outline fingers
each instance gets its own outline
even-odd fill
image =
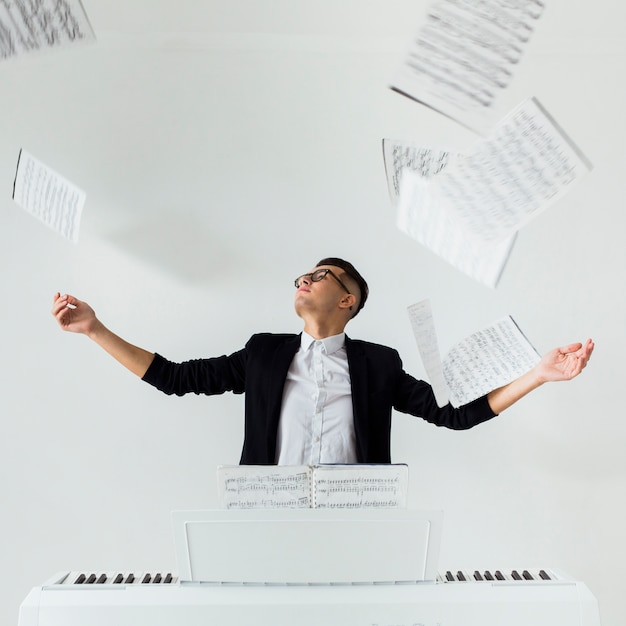
[[[588,339],[584,347],[583,348],[584,362],[583,367],[585,367],[589,359],[590,358],[595,346],[594,342],[590,339]]]
[[[559,348],[559,350],[563,355],[568,356],[584,357],[586,361],[591,355],[595,346],[594,342],[589,338],[584,345],[579,342],[575,343]]]
[[[574,353],[578,351],[582,348],[583,344],[579,342],[575,342],[566,346],[560,347],[559,350],[562,354],[570,354]]]
[[[590,357],[595,345],[591,339],[588,339],[585,344],[578,344],[580,347],[575,351],[575,355],[579,358],[584,360],[585,365]]]
[[[578,375],[586,366],[595,346],[592,340],[588,339],[584,344],[577,344],[579,347],[572,353],[568,355],[573,360],[571,372],[571,376],[572,378]]]
[[[71,316],[72,312],[77,306],[79,302],[76,298],[67,294],[61,295],[58,291],[54,296],[53,300],[52,315],[54,316],[61,327],[66,327],[71,321]]]
[[[58,291],[53,298],[53,306],[63,307],[66,306],[75,307],[81,302],[76,298],[69,294],[65,294],[61,295]]]
[[[66,301],[64,296],[61,296],[59,292],[54,295],[53,300],[52,313],[55,317],[60,310],[66,306]]]
[[[52,313],[55,317],[61,311],[67,307],[68,303],[68,294],[62,295],[58,292],[54,295],[53,302]]]

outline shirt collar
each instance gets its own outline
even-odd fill
[[[327,354],[332,354],[345,346],[345,332],[318,340],[322,343]],[[303,330],[301,337],[301,347],[303,351],[308,350],[317,340]]]

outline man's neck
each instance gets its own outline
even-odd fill
[[[314,320],[305,320],[304,331],[316,339],[322,339],[342,333],[345,328],[345,323],[341,322],[324,321]]]

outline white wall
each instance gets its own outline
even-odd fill
[[[110,327],[135,343],[175,359],[217,355],[236,350],[255,331],[300,331],[299,321],[292,310],[292,279],[327,254],[351,259],[371,283],[371,300],[348,330],[350,335],[398,347],[410,372],[424,377],[405,307],[426,296],[432,300],[442,348],[506,313],[512,314],[540,352],[591,336],[598,346],[587,370],[573,382],[545,386],[493,421],[466,433],[440,430],[402,414],[394,417],[393,458],[411,465],[411,506],[446,511],[441,567],[558,567],[586,582],[598,598],[605,626],[623,620],[622,583],[625,460],[621,394],[626,347],[623,233],[625,62],[622,2],[602,0],[591,7],[551,0],[506,100],[511,107],[528,95],[536,95],[592,160],[596,169],[576,189],[523,229],[497,290],[487,289],[458,272],[398,231],[388,201],[380,144],[383,136],[464,150],[478,137],[459,125],[390,91],[387,86],[420,21],[426,2],[164,2],[92,2],[84,2],[99,40],[95,45],[10,61],[1,64],[0,172],[5,190],[0,201],[0,277],[4,298],[0,339],[3,355],[0,382],[3,568],[0,590],[1,623],[16,623],[18,606],[30,588],[64,569],[175,569],[169,514],[172,509],[211,507],[215,499],[215,466],[238,461],[242,436],[242,397],[166,397],[135,379],[85,338],[60,332],[49,313],[53,293],[59,289],[89,301]],[[21,146],[88,191],[79,245],[70,244],[19,209],[10,198],[16,159]]]

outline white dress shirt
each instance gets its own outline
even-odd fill
[[[276,462],[280,465],[312,465],[326,463],[357,463],[351,387],[344,332],[318,341],[303,331],[301,338],[301,345],[290,366],[285,383],[277,437]]]

